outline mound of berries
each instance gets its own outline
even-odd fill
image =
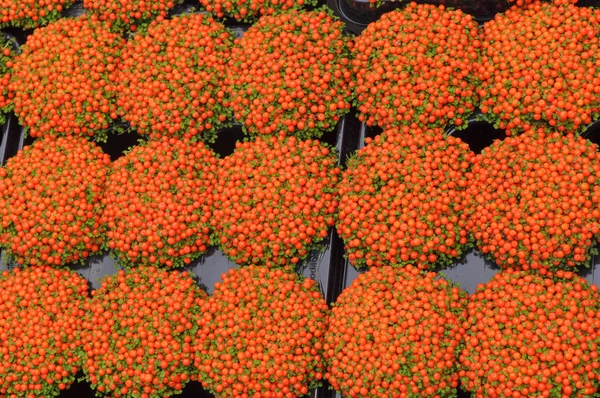
[[[25,29],[32,29],[45,24],[56,21],[62,17],[62,11],[73,3],[73,0],[32,0],[28,1],[18,0],[0,0],[0,27],[17,27]]]
[[[460,374],[462,386],[476,397],[591,397],[599,390],[600,364],[598,352],[600,340],[600,303],[597,286],[591,285],[581,278],[568,272],[557,271],[556,277],[533,274],[524,271],[506,270],[494,276],[486,285],[480,285],[468,304],[468,320],[465,340],[466,346],[460,356],[461,369]]]
[[[222,104],[226,91],[222,83],[233,42],[233,36],[223,25],[202,14],[190,14],[151,24],[146,34],[139,34],[128,42],[123,53],[123,60],[119,75],[119,97],[117,103],[121,115],[140,133],[146,135],[164,135],[188,138],[197,137],[210,141],[216,138],[216,128],[231,117],[231,111]]]
[[[202,307],[202,315],[194,349],[196,365],[202,385],[218,397],[292,397],[305,396],[309,390],[320,385],[323,377],[322,352],[323,338],[328,312],[327,304],[312,279],[305,279],[281,269],[275,270],[253,265],[234,270],[222,275],[223,282],[215,284],[215,290]]]
[[[547,131],[578,133],[600,116],[600,94],[597,89],[600,66],[599,47],[600,21],[600,10],[567,4],[557,5],[536,2],[524,8],[514,7],[485,24],[485,39],[482,44],[482,60],[479,74],[483,84],[479,90],[481,98],[481,109],[487,119],[498,127],[506,130],[508,135],[543,127]]]
[[[532,3],[539,1],[540,0],[508,0],[509,2],[513,2],[517,4],[515,5],[522,6],[526,6]],[[552,0],[552,3],[557,5],[568,4],[574,4],[578,2],[578,0]]]
[[[187,273],[161,271],[152,266],[142,267],[126,272],[121,270],[115,275],[106,277],[102,282],[101,288],[92,292],[93,297],[84,305],[87,311],[82,334],[85,357],[84,371],[93,388],[102,395],[114,397],[137,397],[146,398],[172,395],[181,392],[193,375],[192,340],[198,328],[194,318],[199,316],[200,306],[207,296]]]
[[[15,45],[13,40],[0,34],[0,126],[6,122],[6,114],[12,109],[14,94],[13,92],[9,92],[8,88],[10,81],[12,71]]]
[[[17,267],[11,271],[4,271],[0,277],[0,351],[2,358],[0,365],[0,395],[4,397],[57,397],[74,382],[82,361],[79,337],[84,313],[83,306],[88,294],[88,285],[86,280],[73,271],[59,270],[43,265],[22,270]]]
[[[26,146],[7,162],[6,166],[0,170],[0,244],[21,265],[62,265],[82,261],[91,254],[98,252],[103,241],[104,228],[100,221],[102,209],[102,198],[110,158],[98,146],[79,137],[50,138],[35,141],[32,146]]]
[[[463,212],[465,206],[467,179],[474,157],[467,144],[452,136],[445,137],[440,130],[430,130],[418,135],[406,135],[393,128],[372,140],[368,137],[366,146],[350,159],[339,188],[340,204],[337,225],[338,232],[344,240],[350,262],[357,268],[388,265],[395,266],[415,265],[421,269],[431,268],[437,265],[446,266],[462,254],[468,245],[466,222]]]
[[[285,11],[291,9],[299,9],[306,5],[316,6],[318,1],[312,0],[245,0],[200,0],[200,2],[206,10],[220,18],[230,16],[239,21],[252,22],[262,15],[270,15],[281,11]]]
[[[466,121],[479,102],[476,91],[477,83],[475,76],[480,44],[477,24],[471,16],[459,10],[446,10],[444,6],[418,5],[413,2],[404,8],[384,14],[379,20],[371,24],[355,39],[352,65],[356,80],[351,84],[356,94],[355,103],[360,113],[359,119],[370,125],[378,125],[384,128],[396,126],[407,126],[411,128],[442,127],[450,123],[460,127],[466,125]]]
[[[468,225],[482,251],[488,254],[503,268],[541,269],[545,270],[567,266],[572,267],[589,263],[593,241],[600,232],[599,220],[600,182],[597,176],[600,171],[600,155],[597,151],[597,146],[582,138],[558,133],[545,133],[541,131],[528,131],[521,135],[496,142],[477,156],[473,170],[473,179],[468,188],[468,193],[472,198],[468,211]]]
[[[108,226],[108,247],[117,254],[121,265],[127,267],[146,265],[162,267],[181,267],[203,254],[209,244],[212,192],[216,179],[217,159],[211,150],[202,143],[195,143],[164,137],[135,147],[130,152],[113,163],[105,192],[103,220]]]
[[[328,230],[335,222],[334,216],[338,205],[336,192],[340,174],[335,151],[317,141],[309,140],[304,141],[281,135],[277,137],[259,137],[253,142],[236,143],[236,149],[233,154],[223,159],[217,172],[217,184],[214,191],[213,216],[211,223],[215,229],[215,242],[227,256],[242,265],[251,263],[269,266],[283,266],[297,263],[318,247],[318,243],[328,235]]]
[[[119,31],[128,30],[135,31],[139,27],[143,27],[154,20],[163,21],[167,14],[167,12],[177,4],[182,3],[182,0],[87,0],[83,0],[84,7],[92,13],[98,20],[108,22],[114,31]]]
[[[16,57],[9,89],[15,93],[14,104],[16,113],[22,125],[28,128],[28,132],[33,138],[50,135],[57,136],[70,134],[88,137],[94,136],[99,140],[105,139],[107,129],[113,119],[117,117],[116,111],[115,70],[120,61],[122,41],[120,36],[109,32],[99,23],[87,17],[83,16],[78,18],[66,18],[34,31],[28,38],[26,44],[21,48],[22,52]]]
[[[264,16],[238,39],[233,49],[226,82],[231,97],[229,103],[234,112],[235,119],[241,122],[252,135],[276,135],[280,130],[304,139],[318,137],[325,131],[332,129],[341,116],[350,109],[351,92],[348,86],[351,80],[349,55],[352,43],[343,34],[343,24],[327,11],[302,11],[292,10],[272,16]]]
[[[391,267],[373,268],[356,278],[350,287],[344,290],[333,307],[325,337],[324,352],[327,363],[326,377],[334,389],[346,397],[456,397],[459,378],[457,356],[463,350],[464,324],[466,316],[467,294],[434,273],[421,274],[417,268],[410,265],[400,270]]]

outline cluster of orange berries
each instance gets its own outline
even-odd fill
[[[175,6],[175,4],[182,3],[183,0],[128,0],[125,2],[121,0],[83,0],[84,7],[96,18],[100,21],[107,22],[113,31],[120,31],[127,30],[136,31],[140,27],[144,27],[153,20],[163,21],[167,15],[167,12]]]
[[[232,17],[239,21],[252,22],[262,15],[270,15],[292,9],[298,9],[307,6],[317,6],[317,0],[224,0],[199,0],[202,5],[206,10],[219,18],[228,17]]]
[[[22,270],[17,268],[12,271],[4,271],[0,277],[0,354],[2,358],[0,365],[0,394],[4,397],[29,397],[34,396],[55,397],[77,380],[77,372],[81,369],[82,358],[79,344],[83,321],[83,306],[88,294],[88,285],[86,280],[73,271],[55,269],[45,265]]]
[[[593,242],[600,233],[600,212],[597,207],[600,202],[600,181],[597,176],[600,171],[600,156],[596,145],[583,138],[557,133],[550,134],[541,131],[530,131],[494,144],[482,152],[475,160],[468,191],[471,201],[467,207],[468,226],[482,251],[490,254],[502,268],[541,269],[558,269],[566,266],[571,268],[590,262]]]
[[[122,62],[118,75],[119,86],[118,111],[138,133],[152,137],[166,135],[187,138],[199,138],[203,141],[212,141],[216,135],[216,128],[229,121],[232,112],[223,104],[226,89],[222,82],[233,43],[233,35],[221,24],[202,14],[181,15],[172,19],[150,24],[146,34],[138,34],[125,45]]]
[[[347,397],[380,397],[384,396],[405,397],[456,397],[459,378],[457,357],[463,348],[464,326],[466,315],[467,294],[433,272],[422,274],[418,268],[409,265],[401,269],[389,267],[373,268],[361,275],[342,293],[333,307],[325,338],[324,353],[328,366],[326,377],[333,387]]]
[[[90,255],[99,251],[103,243],[104,229],[100,222],[102,202],[110,159],[98,146],[80,137],[46,137],[22,149],[0,169],[0,245],[22,265],[50,265],[59,266],[71,263],[81,262]]]
[[[13,65],[13,60],[15,53],[15,42],[11,39],[0,35],[0,125],[3,125],[7,120],[6,116],[12,107],[12,101],[14,97],[14,92],[9,91],[8,87],[10,83],[11,74]]]
[[[214,211],[212,222],[216,232],[215,242],[227,256],[233,259],[239,264],[260,264],[272,266],[294,265],[307,256],[328,234],[329,228],[334,225],[337,206],[337,187],[341,171],[337,166],[336,152],[326,145],[314,140],[301,140],[283,135],[276,137],[259,137],[253,142],[237,143],[235,152],[223,160],[217,172],[217,182],[214,192]]]
[[[103,199],[102,223],[107,225],[107,247],[117,253],[121,265],[127,267],[149,265],[164,267],[181,267],[204,254],[210,242],[210,221],[213,210],[213,190],[216,183],[217,158],[212,151],[200,142],[186,142],[172,138],[164,137],[135,147],[129,153],[113,162]]]
[[[567,1],[556,4],[535,2],[524,7],[514,7],[484,25],[481,66],[478,74],[482,82],[478,92],[481,97],[481,109],[488,120],[506,131],[507,135],[543,128],[547,131],[558,131],[564,133],[578,133],[600,116],[600,93],[598,89],[600,68],[599,50],[600,10],[572,5]]]
[[[339,188],[340,202],[337,225],[338,232],[345,242],[349,260],[356,268],[387,265],[398,266],[414,264],[423,269],[449,265],[469,247],[464,210],[468,202],[466,192],[469,182],[467,175],[471,170],[474,155],[466,144],[457,138],[444,136],[441,130],[431,130],[415,135],[402,134],[398,129],[387,129],[373,140],[367,139],[367,145],[350,159]]]
[[[37,27],[62,18],[62,11],[74,3],[74,0],[34,0],[30,1],[16,0],[0,0],[0,27],[18,27],[24,29],[32,29]]]
[[[459,10],[447,10],[443,6],[421,5],[412,2],[404,8],[384,14],[380,19],[370,25],[355,39],[352,64],[355,80],[351,83],[356,95],[355,104],[359,111],[359,119],[369,125],[380,125],[383,129],[406,126],[412,129],[442,127],[448,124],[464,126],[477,105],[477,80],[475,74],[479,56],[480,38],[477,24],[471,16]]]
[[[489,397],[513,397],[517,398],[559,396],[569,397],[592,396],[599,390],[600,362],[598,351],[600,342],[600,299],[597,286],[588,284],[585,280],[569,272],[560,271],[553,275],[541,276],[524,271],[504,270],[484,285],[480,285],[468,304],[468,319],[466,326],[465,346],[459,357],[461,367],[460,376],[462,386],[478,398]]]
[[[37,29],[29,36],[25,45],[21,47],[21,53],[16,56],[8,89],[14,93],[14,108],[20,122],[32,137],[75,135],[103,139],[106,135],[105,131],[116,117],[116,76],[115,71],[120,61],[123,41],[120,35],[108,31],[102,24],[90,17],[83,16],[76,18],[62,19],[45,27]]]
[[[199,373],[198,377],[204,387],[219,397],[246,397],[265,396],[290,398],[307,395],[310,389],[319,386],[325,374],[322,359],[324,333],[329,312],[326,302],[312,279],[303,279],[294,273],[281,269],[273,270],[252,265],[230,271],[222,276],[223,282],[215,285],[215,292],[203,303],[194,350],[196,354],[195,363]]]
[[[234,112],[235,119],[240,121],[252,135],[272,135],[282,131],[301,138],[320,137],[324,131],[332,130],[335,124],[350,108],[351,91],[349,86],[351,74],[349,57],[352,42],[343,34],[343,24],[328,11],[320,10],[310,12],[293,10],[271,16],[264,16],[245,32],[243,37],[236,40],[228,66],[227,83],[230,96],[228,103]]]
[[[142,397],[169,396],[181,390],[191,379],[193,359],[192,342],[198,329],[195,319],[200,312],[200,306],[207,296],[187,273],[162,271],[150,266],[137,268],[127,272],[121,271],[104,279],[100,288],[92,292],[92,298],[86,301],[84,306],[85,312],[81,342],[85,360],[83,366],[87,379],[98,392],[115,397]]]
[[[538,0],[507,0],[510,2],[514,2],[516,5],[520,6],[524,6],[540,1]],[[579,0],[552,0],[552,3],[556,5],[572,4],[576,4]]]

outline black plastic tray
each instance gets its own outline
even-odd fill
[[[344,253],[343,242],[332,227],[323,243],[320,251],[311,252],[308,257],[298,265],[297,272],[306,277],[316,280],[328,304],[336,300],[343,288],[340,275],[344,268]],[[215,283],[221,280],[221,275],[237,265],[231,261],[218,249],[211,247],[206,254],[185,268],[197,277],[199,285],[208,293],[212,293]],[[358,120],[350,114],[341,118],[334,129],[324,135],[321,140],[337,148],[339,153],[338,159],[341,166],[347,157],[356,147],[358,143],[357,128]],[[70,267],[87,279],[92,289],[98,289],[102,277],[115,274],[120,268],[117,261],[111,257],[109,252],[89,257],[84,265],[71,265]],[[0,158],[3,163],[32,140],[24,138],[24,129],[18,126],[15,115],[11,115],[8,122],[1,130]],[[221,130],[215,143],[210,145],[216,153],[223,157],[234,151],[235,142],[244,138],[240,126],[233,127]],[[123,151],[136,143],[139,138],[135,133],[109,137],[109,141],[101,145],[113,160],[121,155]],[[92,391],[86,383],[78,383],[74,388],[64,391],[60,397],[92,397]],[[201,389],[199,383],[190,383],[184,391],[184,397],[212,396]],[[8,259],[5,252],[0,251],[0,271],[13,268],[17,265]],[[334,393],[325,386],[320,389],[311,392],[310,396],[314,398],[328,398]]]
[[[297,268],[298,273],[317,281],[323,295],[328,303],[334,302],[343,289],[341,276],[344,254],[343,242],[337,235],[335,228],[331,228],[327,237],[322,243],[322,251],[311,252],[307,259],[301,262]],[[215,282],[221,281],[221,275],[237,265],[231,261],[218,249],[211,247],[204,256],[185,268],[196,276],[201,287],[210,294],[213,290]],[[356,149],[359,141],[358,130],[359,122],[354,116],[354,109],[349,115],[342,117],[333,130],[324,134],[321,140],[338,149],[338,165],[343,166],[348,155]],[[0,128],[0,163],[4,163],[26,145],[32,143],[33,139],[25,137],[25,129],[19,125],[17,117],[11,113],[6,124]],[[102,277],[114,274],[120,269],[117,261],[111,257],[108,252],[90,257],[83,265],[69,266],[88,280],[91,289],[99,288]],[[216,142],[210,146],[221,158],[233,152],[236,142],[245,138],[240,125],[220,130]],[[109,135],[108,142],[99,144],[114,160],[121,156],[125,150],[137,144],[142,137],[134,133],[126,133],[118,135]],[[94,393],[88,383],[80,382],[60,394],[61,397],[93,397]],[[182,397],[212,397],[196,382],[189,382],[184,391]],[[194,2],[187,0],[184,4],[177,6],[170,14],[175,15],[187,12],[199,12]],[[326,385],[319,389],[310,392],[312,398],[330,398],[335,394]],[[68,17],[77,17],[85,12],[80,2],[75,4],[63,13]],[[24,44],[31,31],[21,31],[12,28],[9,33],[14,36],[20,45]],[[8,259],[5,252],[0,251],[0,271],[13,268],[17,265]],[[249,24],[225,23],[239,37],[248,29]]]
[[[311,253],[298,267],[298,273],[317,281],[327,302],[333,303],[345,287],[349,286],[359,273],[345,258],[343,243],[333,227],[323,245],[323,251]],[[365,137],[374,136],[381,131],[376,128],[370,128],[360,123],[355,116],[356,110],[352,109],[350,113],[341,119],[334,128],[321,139],[339,150],[339,163],[343,168],[348,155],[363,146]],[[486,282],[498,271],[498,267],[486,259],[474,248],[451,267],[441,271],[448,277],[461,285],[467,292],[472,293],[478,284]],[[206,255],[185,268],[198,277],[200,285],[208,292],[212,292],[214,283],[220,280],[223,273],[236,266],[215,248],[209,248]],[[5,125],[0,127],[0,163],[4,163],[32,140],[25,138],[23,129],[12,114]],[[476,152],[491,144],[494,138],[502,139],[503,134],[486,123],[471,118],[467,129],[450,133],[463,139]],[[90,257],[84,266],[72,267],[90,282],[91,288],[97,288],[102,277],[116,273],[119,265],[107,254]],[[240,126],[220,130],[216,143],[210,145],[221,157],[232,153],[236,142],[244,138]],[[110,135],[107,143],[100,144],[113,160],[121,156],[124,150],[136,144],[140,137],[133,132],[120,135]],[[342,19],[347,23],[347,30],[357,35],[371,21],[373,9],[365,13],[352,14],[353,21],[342,15]],[[88,383],[81,381],[62,393],[61,397],[91,398],[95,395]],[[181,397],[212,397],[196,382],[191,382],[186,386]],[[587,280],[600,286],[600,269],[596,274],[596,266],[600,261],[600,256],[592,258],[592,267],[582,272]],[[491,18],[500,6],[507,4],[505,0],[488,0],[481,3],[495,5],[489,9],[484,9],[478,18]],[[198,10],[196,0],[187,0],[184,4],[175,8],[171,15]],[[313,398],[340,397],[326,385],[310,393]],[[328,4],[340,15],[340,7],[347,12],[347,7],[354,0],[328,0]],[[15,29],[4,30],[14,36],[21,45],[32,31],[23,31]],[[239,37],[249,25],[225,22]],[[7,259],[4,252],[0,252],[0,271],[15,267]],[[76,16],[84,12],[81,3],[77,3],[65,13],[69,16]],[[587,138],[600,143],[600,131],[592,128]],[[589,0],[581,3],[596,5],[600,0]],[[404,3],[389,4],[390,10]],[[466,393],[460,391],[460,397],[469,397]],[[375,12],[390,11],[385,7]],[[471,4],[478,2],[462,0]]]
[[[323,295],[328,303],[334,302],[343,289],[341,274],[343,270],[344,256],[343,242],[338,236],[335,228],[331,228],[327,237],[323,242],[321,250],[310,253],[307,259],[301,262],[297,268],[298,273],[317,281]],[[210,294],[213,290],[215,283],[221,280],[221,275],[237,265],[229,260],[220,250],[211,247],[204,256],[185,268],[196,276],[201,287]],[[341,118],[334,129],[324,134],[320,140],[338,149],[338,164],[343,167],[346,159],[358,146],[359,141],[358,128],[360,124],[354,115],[356,113],[353,109],[349,114]],[[90,257],[83,265],[69,266],[88,280],[91,289],[99,288],[102,277],[114,274],[120,269],[118,263],[108,252]],[[32,143],[33,139],[25,137],[25,129],[19,125],[16,115],[11,114],[7,122],[0,130],[0,163],[4,163],[26,145]],[[235,143],[245,138],[240,125],[234,126],[220,130],[216,142],[209,146],[221,157],[231,154],[235,148]],[[125,150],[137,144],[142,137],[133,132],[116,135],[109,135],[107,142],[99,144],[114,160],[121,156]],[[87,383],[82,382],[74,385],[69,389],[61,393],[60,397],[93,397],[93,391]],[[202,389],[199,383],[190,382],[184,391],[182,397],[210,397],[211,395]],[[325,398],[333,396],[334,392],[326,386],[311,392],[310,396],[314,398]],[[5,252],[0,251],[0,271],[13,268],[17,265],[8,259]],[[81,15],[85,10],[77,3],[65,13],[70,17]],[[242,35],[249,25],[227,24],[229,28],[238,36]],[[11,32],[18,40],[19,44],[23,44],[30,32]],[[196,10],[188,4],[182,4],[173,15]]]

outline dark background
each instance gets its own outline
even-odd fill
[[[350,285],[358,273],[344,258],[343,243],[333,228],[323,244],[322,251],[312,253],[298,268],[298,273],[317,280],[328,303],[334,302],[344,288]],[[324,135],[322,141],[336,147],[339,152],[339,164],[343,167],[348,156],[363,146],[365,137],[373,137],[381,131],[377,128],[369,128],[359,122],[354,108],[350,113],[341,119],[335,128]],[[478,284],[486,282],[498,271],[498,267],[483,257],[475,248],[467,253],[450,267],[440,271],[455,282],[459,283],[467,292],[473,293]],[[351,0],[327,0],[327,4],[346,24],[347,34],[352,35],[359,34],[369,23],[378,19],[381,14],[402,6],[405,2],[387,3],[379,9],[371,8],[367,2]],[[215,282],[220,281],[220,275],[235,266],[218,249],[210,248],[207,254],[186,268],[196,276],[201,287],[211,294]],[[479,23],[483,23],[509,7],[507,0],[438,0],[434,1],[417,1],[423,3],[440,4],[461,9],[473,15]],[[472,117],[467,129],[457,132],[449,129],[448,134],[459,136],[477,153],[495,140],[505,138],[504,133],[485,122],[478,121]],[[24,146],[32,142],[24,133],[15,116],[11,115],[7,123],[0,127],[0,160],[2,164]],[[90,289],[97,288],[102,277],[116,272],[118,265],[107,253],[91,257],[84,266],[71,266],[89,281]],[[123,151],[136,144],[140,138],[135,132],[109,136],[108,142],[100,144],[113,160],[121,156]],[[243,139],[244,135],[239,126],[220,130],[218,140],[210,146],[222,157],[231,153],[235,147],[235,142]],[[61,397],[86,398],[95,395],[87,382],[79,382],[62,393]],[[184,390],[182,397],[211,397],[197,382],[190,382]],[[594,274],[600,259],[594,256],[589,268],[580,273],[590,282],[600,286],[600,274]],[[2,30],[4,34],[13,36],[21,46],[31,32],[7,28]],[[171,14],[176,15],[185,11],[199,11],[198,3],[193,0],[186,0],[184,4],[176,7]],[[238,35],[242,35],[249,25],[225,19],[224,23]],[[327,398],[340,396],[325,386],[310,395],[316,398]],[[593,124],[584,135],[595,143],[600,142],[600,128]],[[85,12],[80,1],[64,12],[66,16],[75,16]],[[7,260],[5,253],[0,252],[0,270],[13,268],[14,264]],[[599,0],[581,0],[579,6],[598,6]],[[470,395],[461,391],[459,396],[466,397]]]

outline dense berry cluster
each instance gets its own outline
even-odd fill
[[[237,143],[235,152],[223,160],[219,166],[214,198],[214,216],[212,221],[216,234],[215,243],[219,245],[226,255],[240,264],[250,263],[271,266],[281,266],[296,263],[307,256],[328,233],[328,228],[334,225],[334,217],[338,203],[336,197],[337,187],[341,171],[336,165],[335,152],[325,145],[313,140],[299,141],[296,137],[259,137],[253,142]]]
[[[73,3],[73,0],[31,0],[27,1],[21,0],[0,0],[0,27],[6,27],[11,26],[27,29],[31,29],[57,20],[62,17],[62,11]]]
[[[463,214],[466,196],[467,174],[471,169],[474,156],[467,144],[452,136],[444,137],[441,131],[428,131],[414,136],[400,133],[397,129],[389,129],[372,141],[367,138],[367,145],[350,159],[339,188],[340,202],[337,229],[344,241],[350,262],[356,267],[413,264],[421,268],[430,268],[436,265],[448,265],[463,252],[468,242],[466,224]]]
[[[600,201],[600,155],[597,151],[597,146],[582,138],[568,135],[530,131],[516,137],[510,137],[501,142],[497,142],[477,156],[473,170],[473,179],[468,188],[469,195],[473,198],[468,210],[469,218],[468,225],[483,252],[490,254],[501,267],[519,267],[525,269],[543,269],[567,266],[572,267],[588,263],[594,238],[600,233],[600,212],[598,208]]]
[[[83,0],[84,7],[88,10],[101,21],[107,21],[115,31],[130,30],[135,31],[139,26],[143,26],[155,19],[162,21],[167,14],[167,12],[177,4],[182,2],[182,0]]]
[[[36,29],[28,38],[16,59],[9,88],[15,93],[15,111],[22,125],[28,128],[28,133],[34,137],[71,134],[102,139],[113,118],[117,118],[116,109],[116,69],[120,61],[122,40],[119,35],[108,32],[102,25],[90,18],[84,17],[62,19],[43,28]]]
[[[123,61],[119,76],[119,112],[139,133],[147,135],[166,135],[190,138],[196,136],[205,141],[215,139],[216,129],[231,117],[231,112],[223,103],[226,89],[222,81],[233,44],[233,36],[223,25],[202,14],[190,14],[151,24],[145,34],[139,34],[128,42],[123,53]]]
[[[62,137],[38,140],[30,147],[26,146],[7,162],[6,166],[0,170],[0,245],[22,265],[63,265],[73,262],[80,262],[91,254],[98,251],[103,241],[104,229],[100,221],[102,209],[101,202],[110,158],[97,146],[80,137]]]
[[[114,397],[137,397],[146,398],[172,395],[181,391],[193,375],[192,340],[198,328],[194,318],[199,316],[200,307],[206,296],[187,273],[160,271],[153,267],[142,267],[128,272],[120,271],[116,275],[107,277],[102,281],[101,288],[92,292],[93,297],[86,305],[87,314],[83,326],[83,342],[85,353],[84,371],[93,388],[103,395]]]
[[[480,75],[483,84],[479,90],[481,98],[481,109],[487,119],[511,134],[543,127],[548,131],[579,132],[600,116],[600,93],[598,89],[600,69],[600,10],[570,5],[557,5],[536,2],[524,8],[514,7],[485,24]]]
[[[231,96],[230,101],[235,117],[253,134],[273,135],[283,131],[304,138],[319,137],[323,132],[331,129],[335,124],[350,108],[351,93],[348,85],[350,81],[349,58],[351,43],[343,34],[343,24],[326,11],[298,11],[294,10],[271,16],[263,17],[237,40],[229,64],[227,82]]]
[[[515,5],[522,6],[526,6],[532,3],[540,1],[541,0],[508,0],[509,2],[513,2],[517,4]],[[578,2],[578,0],[552,0],[552,3],[557,5],[570,4],[574,4]]]
[[[405,269],[395,269],[390,267],[374,268],[359,276],[339,297],[333,308],[325,338],[324,351],[328,367],[326,377],[333,387],[345,397],[456,397],[459,378],[458,355],[463,348],[464,324],[466,314],[467,294],[434,273],[421,274],[417,268],[408,265]]]
[[[0,126],[6,122],[6,114],[11,110],[13,103],[14,93],[8,89],[10,83],[16,44],[11,38],[5,36],[0,33]]]
[[[4,271],[0,277],[0,353],[2,357],[0,364],[0,397],[44,397],[49,398],[58,396],[74,382],[82,361],[80,349],[80,333],[84,313],[83,306],[88,294],[88,282],[73,271],[53,269],[44,265],[23,270],[16,268],[11,271]]]
[[[600,363],[598,351],[600,342],[600,300],[597,286],[590,286],[585,280],[568,272],[558,272],[559,278],[545,277],[521,271],[507,270],[498,274],[487,284],[479,286],[469,303],[466,342],[466,347],[459,358],[463,369],[460,373],[462,385],[477,398],[492,397],[526,398],[531,397],[591,397],[597,392],[600,378]]]
[[[124,266],[151,265],[163,267],[181,267],[204,253],[209,245],[209,232],[213,189],[216,179],[217,159],[211,150],[202,143],[194,143],[164,137],[159,140],[151,141],[133,148],[130,152],[113,163],[111,173],[108,179],[104,202],[106,207],[102,220],[108,224],[108,247],[118,255],[120,264]]]
[[[370,125],[378,125],[384,128],[393,126],[426,127],[439,127],[451,123],[459,127],[465,125],[467,119],[474,110],[478,102],[476,91],[477,84],[475,76],[480,44],[478,26],[471,16],[459,10],[446,10],[443,6],[421,5],[412,2],[405,8],[387,13],[366,28],[355,40],[352,65],[356,80],[352,84],[356,93],[356,104],[360,113],[360,119]]]
[[[194,351],[196,355],[195,363],[199,371],[202,384],[218,397],[280,397],[291,398],[306,395],[310,389],[320,385],[324,372],[322,365],[323,336],[328,312],[327,304],[312,279],[303,279],[295,273],[253,266],[233,269],[222,276],[223,282],[215,285],[215,291],[204,304]]]
[[[239,21],[251,22],[262,15],[268,15],[287,10],[300,8],[306,5],[311,5],[313,6],[317,4],[317,0],[225,0],[200,0],[200,3],[205,7],[207,11],[212,13],[221,18],[225,16],[230,16]]]

